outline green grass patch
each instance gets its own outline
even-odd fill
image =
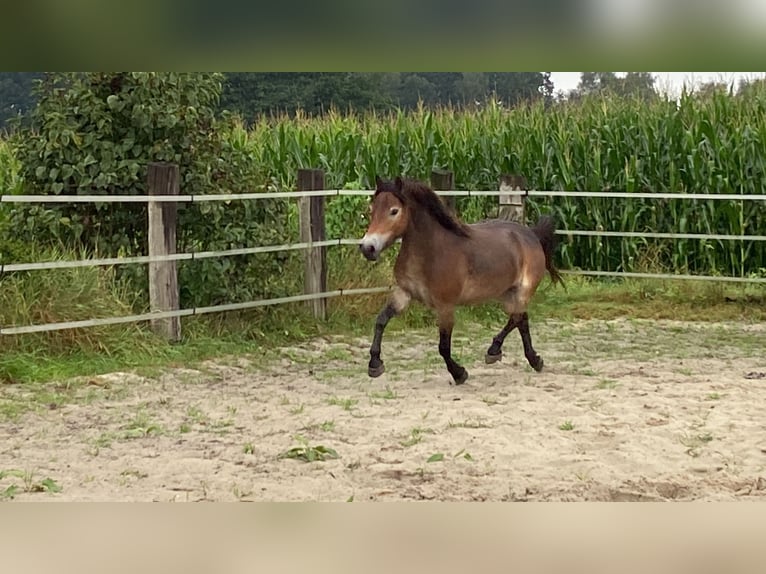
[[[386,385],[385,390],[381,391],[370,391],[369,395],[371,399],[394,400],[401,398],[395,390],[391,389],[389,385]]]
[[[358,403],[358,399],[334,397],[330,397],[326,403],[332,406],[338,406],[347,411],[351,411]]]
[[[339,455],[335,449],[321,445],[310,445],[305,438],[299,436],[295,439],[302,444],[299,446],[293,447],[284,452],[280,453],[277,458],[280,459],[289,459],[300,460],[304,462],[311,462],[324,461],[332,459],[338,459]]]
[[[410,447],[421,442],[425,434],[435,434],[435,430],[428,428],[423,428],[418,427],[411,429],[408,438],[399,443],[404,447]]]
[[[596,389],[603,390],[611,390],[615,389],[619,385],[618,381],[610,379],[603,379],[598,382],[595,386]]]
[[[64,489],[57,482],[49,477],[38,480],[34,472],[17,469],[0,470],[0,500],[13,500],[20,492],[31,493],[39,492],[56,493],[60,492]]]

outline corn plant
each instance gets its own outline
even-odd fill
[[[755,194],[766,194],[766,90],[756,89],[741,95],[718,93],[707,97],[685,92],[678,101],[658,99],[650,103],[641,100],[606,96],[546,107],[540,103],[524,105],[508,110],[496,105],[461,111],[447,108],[346,115],[331,112],[321,118],[291,117],[262,118],[250,131],[248,144],[262,174],[283,188],[293,188],[298,167],[320,167],[326,171],[326,185],[336,189],[350,184],[371,188],[375,175],[392,176],[398,173],[427,180],[433,167],[454,171],[456,189],[494,190],[502,173],[524,174],[531,189],[602,191]],[[756,201],[616,199],[615,198],[529,198],[527,210],[532,221],[542,212],[554,212],[563,229],[645,232],[653,231],[736,235],[766,233],[766,203]],[[746,275],[766,267],[766,243],[687,239],[683,240],[571,236],[563,243],[560,254],[563,266],[605,270],[634,270],[656,268],[676,271]],[[358,198],[341,197],[330,200],[328,234],[334,238],[360,232],[362,220],[351,215],[365,204]],[[496,215],[497,197],[456,198],[457,211],[468,221]]]

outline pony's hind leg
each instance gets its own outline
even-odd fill
[[[508,290],[503,299],[503,304],[505,311],[509,314],[509,319],[505,325],[492,340],[491,344],[487,351],[485,358],[485,363],[490,364],[495,363],[501,359],[503,355],[502,348],[504,342],[508,334],[518,327],[518,317],[524,310],[526,301],[529,296],[527,293],[521,293],[521,288],[517,286]],[[527,295],[523,301],[521,295]]]
[[[485,362],[489,364],[496,362],[502,357],[502,346],[506,337],[513,329],[518,328],[521,336],[525,356],[531,367],[537,371],[543,370],[543,360],[534,350],[529,329],[529,321],[526,307],[535,289],[523,284],[518,288],[509,290],[504,301],[504,307],[509,316],[507,323],[499,333],[494,337],[485,357]]]
[[[438,314],[439,334],[439,352],[445,362],[447,368],[454,380],[456,385],[464,384],[468,377],[468,373],[465,368],[456,362],[451,355],[451,341],[454,324],[454,309],[440,311]]]
[[[492,343],[487,351],[485,358],[485,363],[490,364],[495,363],[501,359],[503,355],[502,348],[505,339],[510,332],[517,327],[517,323],[515,322],[514,315],[511,315],[505,326],[501,330],[492,340]]]
[[[499,360],[502,356],[502,346],[504,341],[507,336],[513,329],[518,328],[521,336],[525,357],[532,368],[539,372],[543,367],[543,360],[536,352],[533,347],[530,333],[528,316],[527,312],[511,314],[510,318],[504,327],[493,340],[485,358],[486,364],[491,364]]]
[[[528,313],[524,312],[517,318],[517,324],[522,341],[525,356],[531,367],[538,372],[543,369],[544,361],[536,352],[533,348],[529,328]]]
[[[370,349],[370,359],[368,367],[368,375],[373,378],[378,377],[384,373],[385,369],[384,364],[380,357],[383,333],[390,319],[404,311],[408,305],[411,298],[409,294],[397,287],[394,290],[388,302],[377,316],[375,324],[373,340]]]

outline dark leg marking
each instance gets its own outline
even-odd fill
[[[389,320],[398,314],[397,313],[392,303],[388,303],[377,316],[375,324],[374,335],[370,350],[370,359],[368,369],[368,375],[374,378],[383,374],[385,370],[384,363],[380,358],[383,333]]]
[[[518,316],[518,326],[522,341],[525,355],[526,358],[533,369],[538,372],[542,370],[544,363],[542,358],[535,351],[532,345],[531,337],[529,329],[528,315],[526,312]]]
[[[517,327],[515,316],[511,315],[505,326],[501,330],[493,339],[491,345],[488,350],[484,361],[488,364],[496,362],[502,358],[502,346],[506,337],[511,331]]]
[[[451,356],[451,341],[452,329],[439,328],[439,352],[445,362],[447,368],[454,380],[456,385],[464,384],[468,377],[467,370],[453,360]]]

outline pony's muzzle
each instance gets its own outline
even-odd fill
[[[376,245],[361,243],[359,246],[360,250],[367,260],[371,261],[375,261],[378,257],[379,254],[375,246]]]
[[[359,249],[368,261],[374,261],[378,258],[385,245],[383,238],[377,233],[365,235],[360,242]]]

